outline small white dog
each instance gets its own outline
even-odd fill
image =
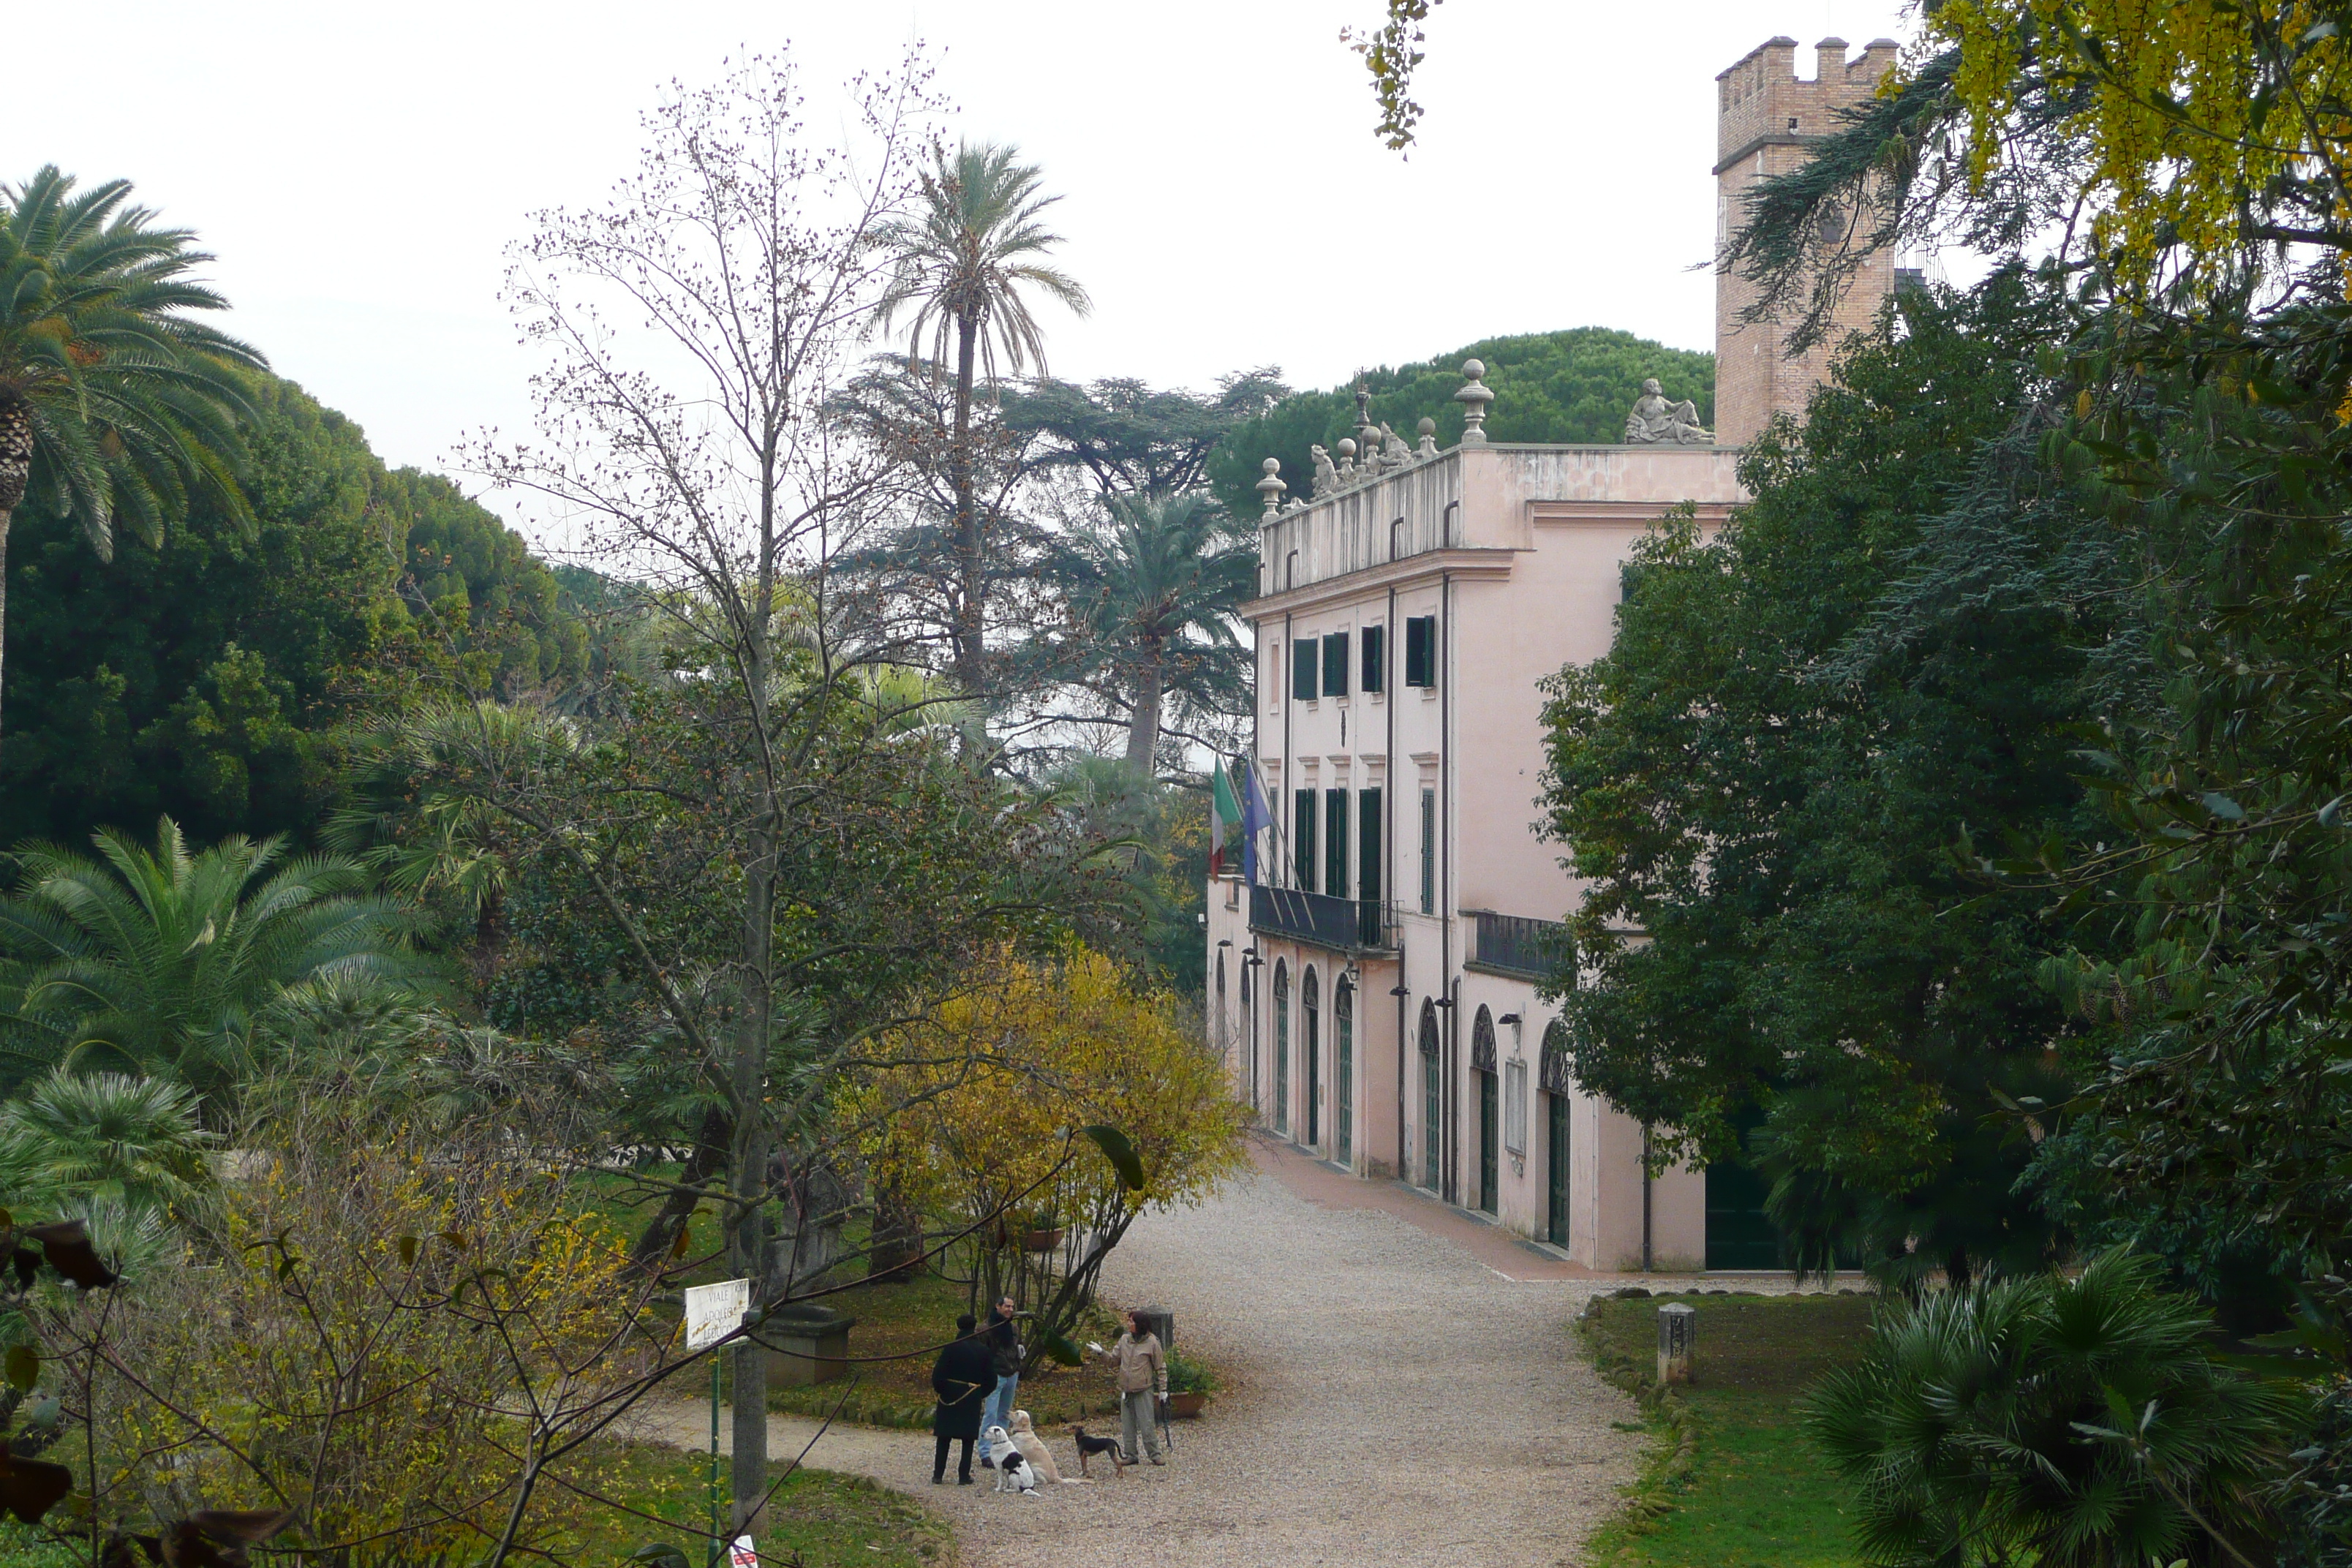
[[[1035,1471],[1027,1458],[1003,1426],[989,1426],[982,1435],[982,1441],[998,1474],[994,1490],[1001,1492],[1013,1490],[1031,1497],[1037,1497]]]

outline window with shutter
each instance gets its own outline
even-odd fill
[[[1348,867],[1349,841],[1348,829],[1349,798],[1346,790],[1334,789],[1325,792],[1325,854],[1323,891],[1334,897],[1347,898],[1349,886]]]
[[[1294,858],[1297,887],[1311,891],[1316,889],[1318,806],[1317,792],[1310,788],[1295,791],[1294,834]]]
[[[1408,687],[1433,688],[1437,684],[1437,618],[1433,616],[1408,617],[1405,626],[1405,683]]]
[[[1358,897],[1366,903],[1376,903],[1381,899],[1383,887],[1381,848],[1382,819],[1382,791],[1375,788],[1360,791],[1358,805],[1359,828]]]
[[[1293,644],[1293,695],[1296,700],[1312,701],[1318,696],[1318,656],[1319,644],[1313,638],[1304,638]]]
[[[1385,691],[1385,628],[1381,625],[1364,626],[1361,636],[1361,664],[1360,689],[1367,694]]]
[[[1436,824],[1435,793],[1425,789],[1421,794],[1420,910],[1424,914],[1433,914],[1435,910],[1435,866]]]
[[[1349,634],[1344,631],[1325,636],[1321,643],[1321,691],[1323,695],[1341,697],[1349,694]]]

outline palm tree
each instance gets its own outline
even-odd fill
[[[192,231],[152,227],[152,211],[126,204],[131,184],[112,180],[77,195],[74,180],[48,165],[20,187],[0,186],[0,627],[5,627],[5,559],[9,524],[26,498],[76,518],[101,559],[111,559],[114,519],[121,516],[149,545],[158,543],[166,517],[184,510],[193,493],[211,494],[236,519],[247,514],[231,468],[240,449],[236,426],[252,409],[238,371],[266,368],[258,352],[191,318],[193,312],[225,309],[225,300],[187,275],[212,257],[194,249]]]
[[[398,984],[422,973],[404,942],[410,914],[404,905],[364,892],[362,871],[347,859],[282,857],[282,841],[231,837],[192,856],[176,824],[164,817],[152,852],[112,828],[92,836],[103,864],[48,845],[16,851],[22,877],[16,896],[0,902],[0,994],[15,1003],[15,1054],[52,1060],[69,1068],[104,1060],[210,1093],[233,1086],[256,1026],[299,983],[327,974],[358,975]]]
[[[196,1097],[182,1084],[115,1073],[78,1076],[58,1068],[0,1109],[0,1184],[15,1205],[52,1205],[83,1201],[111,1201],[137,1208],[163,1209],[189,1204],[212,1185],[212,1174],[204,1154],[219,1138],[199,1125]]]
[[[956,378],[949,461],[957,591],[953,656],[956,677],[965,693],[979,693],[984,682],[985,539],[975,505],[971,430],[974,381],[1045,366],[1042,335],[1024,291],[1034,287],[1083,317],[1091,308],[1084,287],[1040,259],[1062,240],[1039,222],[1039,216],[1060,197],[1039,195],[1040,169],[1015,162],[1017,150],[1008,145],[960,145],[951,157],[942,148],[933,169],[923,173],[918,211],[878,228],[876,240],[894,258],[895,268],[877,317],[884,325],[910,311],[910,357],[924,358],[924,339],[931,340],[927,362],[937,373],[953,351]]]
[[[1255,542],[1234,528],[1213,499],[1196,492],[1180,495],[1106,496],[1102,518],[1066,535],[1057,545],[1055,574],[1064,586],[1085,639],[1085,656],[1112,696],[1129,707],[1127,763],[1148,773],[1155,764],[1166,699],[1180,694],[1200,711],[1234,710],[1245,684],[1233,613],[1255,591]]]

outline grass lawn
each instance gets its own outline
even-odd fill
[[[1589,1547],[1590,1562],[1632,1568],[1847,1568],[1858,1561],[1850,1545],[1843,1486],[1798,1431],[1794,1406],[1817,1377],[1857,1355],[1864,1343],[1876,1299],[1862,1295],[1757,1298],[1693,1293],[1595,1302],[1580,1328],[1604,1377],[1631,1392],[1644,1393],[1654,1381],[1657,1308],[1668,1300],[1682,1300],[1698,1310],[1695,1384],[1681,1393],[1683,1431],[1672,1415],[1644,1399],[1656,1445],[1630,1508],[1598,1534]]]
[[[795,1552],[808,1568],[847,1568],[853,1564],[908,1568],[953,1560],[949,1529],[912,1500],[863,1479],[806,1469],[794,1472],[772,1500],[756,1542],[764,1562],[791,1562]],[[657,1445],[614,1444],[598,1467],[609,1479],[604,1491],[632,1508],[685,1527],[669,1529],[618,1510],[602,1515],[594,1531],[565,1544],[561,1555],[578,1568],[621,1568],[631,1551],[657,1540],[680,1545],[692,1563],[701,1564],[708,1520],[707,1458]],[[781,1475],[790,1457],[771,1467]]]

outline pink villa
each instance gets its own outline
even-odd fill
[[[1741,322],[1745,282],[1722,277],[1717,285],[1716,431],[1702,428],[1684,390],[1644,386],[1619,446],[1488,443],[1480,426],[1492,392],[1476,360],[1465,366],[1465,436],[1440,451],[1426,423],[1414,449],[1362,417],[1334,460],[1318,449],[1311,496],[1294,500],[1269,459],[1258,596],[1243,609],[1256,647],[1255,761],[1276,823],[1258,837],[1258,886],[1232,874],[1212,879],[1207,899],[1208,1028],[1265,1128],[1368,1180],[1401,1180],[1596,1270],[1773,1268],[1747,1172],[1647,1171],[1641,1126],[1578,1087],[1567,1068],[1565,1026],[1538,991],[1582,889],[1536,830],[1543,759],[1541,681],[1608,651],[1629,549],[1668,509],[1686,504],[1718,525],[1740,501],[1737,450],[1777,411],[1800,413],[1827,356],[1786,357],[1773,324]],[[1718,184],[1727,225],[1748,182],[1792,165],[1830,125],[1834,108],[1869,95],[1896,48],[1881,39],[1847,63],[1843,40],[1823,39],[1815,79],[1797,77],[1793,39],[1775,37],[1718,77]],[[1866,263],[1843,315],[1866,323],[1895,281],[1890,258]]]

